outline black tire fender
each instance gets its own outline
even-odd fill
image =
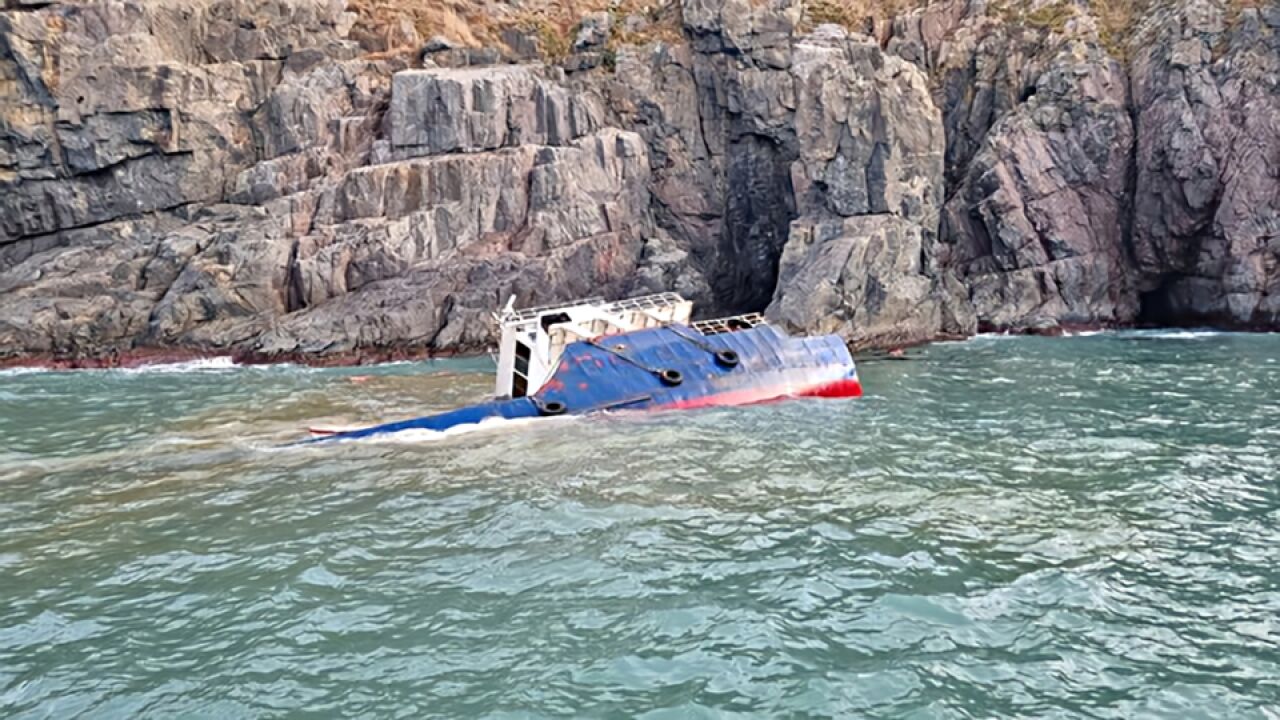
[[[729,368],[737,367],[740,363],[740,358],[737,352],[729,349],[720,350],[715,353],[715,359],[718,364],[724,367]]]
[[[564,402],[553,400],[540,402],[536,405],[540,415],[545,416],[555,416],[564,414],[568,409]]]
[[[658,375],[663,384],[670,386],[679,386],[683,381],[683,375],[679,370],[668,368],[659,371]]]

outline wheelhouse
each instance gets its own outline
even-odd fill
[[[690,324],[693,303],[674,293],[662,293],[610,302],[596,297],[568,305],[514,309],[511,300],[504,311],[495,314],[500,336],[495,390],[497,397],[521,397],[536,393],[555,371],[566,345],[578,341],[678,323]]]

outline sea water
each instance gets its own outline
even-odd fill
[[[217,360],[138,371],[0,372],[0,718],[506,717],[1075,717],[1280,718],[1280,336],[1173,331],[1116,333],[1054,339],[989,337],[913,350],[905,360],[861,358],[866,397],[858,400],[803,400],[749,407],[486,425],[461,433],[284,449],[310,426],[372,423],[424,414],[481,399],[491,388],[488,360],[412,363],[365,368],[239,367]]]

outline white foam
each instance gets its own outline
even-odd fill
[[[150,364],[124,368],[111,368],[109,371],[129,373],[182,373],[236,369],[241,367],[229,355],[178,362]]]
[[[183,373],[209,371],[221,371],[246,367],[237,364],[230,355],[176,362],[147,364],[129,367],[77,368],[56,368],[33,366],[24,366],[0,369],[0,376],[42,373],[65,373],[104,372],[138,374],[157,373]]]
[[[1174,339],[1178,340],[1195,339],[1204,339],[1224,335],[1225,331],[1206,329],[1199,330],[1137,330],[1127,331],[1122,334],[1147,339]]]
[[[516,418],[490,417],[476,423],[457,425],[442,431],[422,429],[409,429],[396,432],[382,433],[359,439],[364,442],[396,444],[411,444],[434,442],[482,431],[510,430],[523,429],[534,423],[546,424],[553,422],[563,422],[575,419],[572,415],[568,417],[538,417]]]
[[[51,369],[40,367],[26,367],[20,366],[0,369],[0,376],[10,376],[30,374],[46,372],[51,372]]]

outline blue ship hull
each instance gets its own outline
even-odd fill
[[[769,325],[706,336],[682,324],[669,325],[568,344],[553,376],[532,396],[497,400],[424,417],[333,434],[309,442],[357,439],[409,430],[442,431],[495,418],[530,418],[558,415],[575,415],[611,410],[654,410],[758,403],[785,397],[858,397],[862,391],[852,357],[843,341],[836,336],[792,337]]]

